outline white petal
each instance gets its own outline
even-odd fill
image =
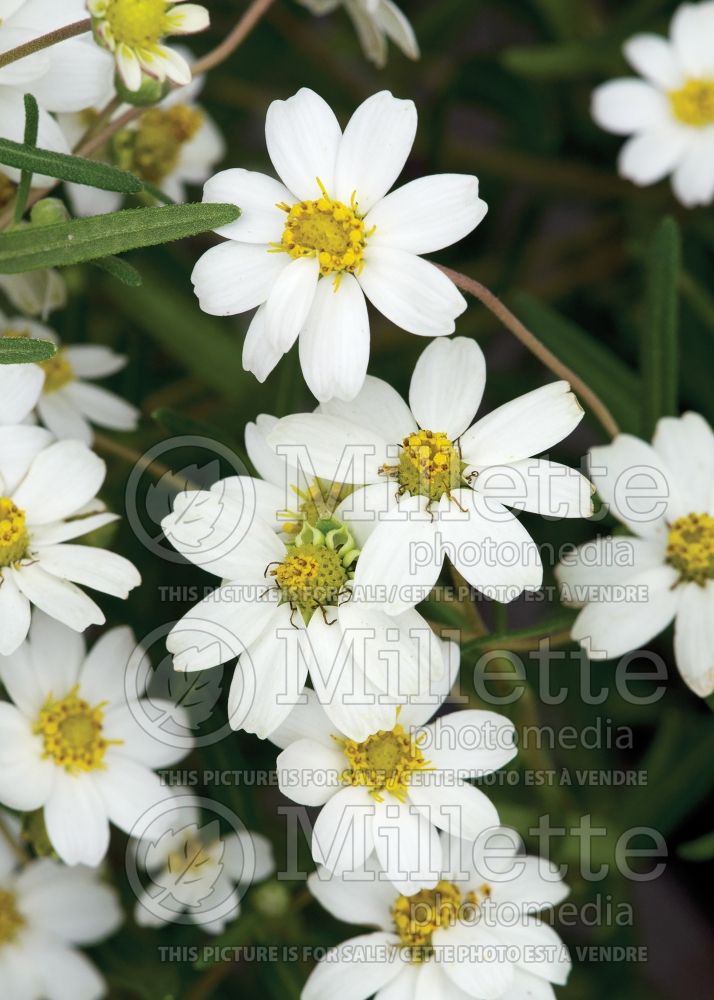
[[[49,71],[33,84],[32,91],[41,107],[50,112],[76,112],[105,103],[111,93],[113,72],[114,67],[111,58],[95,43],[82,37],[65,41],[52,47]]]
[[[93,783],[103,802],[106,813],[111,822],[127,833],[131,833],[133,828],[142,816],[165,796],[159,777],[147,767],[124,756],[120,747],[109,749],[105,756],[105,768],[92,773]]]
[[[472,481],[473,488],[481,495],[497,501],[513,509],[529,511],[552,517],[589,517],[593,512],[592,496],[593,488],[588,480],[575,469],[543,459],[530,458],[502,466],[491,466],[479,471],[477,478]]]
[[[459,437],[471,423],[480,404],[485,386],[486,374],[486,365],[483,353],[475,341],[461,337],[434,340],[421,354],[414,369],[410,386],[409,400],[411,409],[421,428],[444,432],[452,441]]]
[[[368,926],[372,925],[384,930],[391,931],[394,926],[390,908],[394,905],[395,892],[391,884],[379,876],[378,871],[365,872],[362,879],[345,879],[334,876],[321,866],[316,871],[310,874],[307,881],[310,892],[331,915],[346,923],[354,923]]]
[[[664,417],[658,421],[652,443],[655,450],[662,458],[666,466],[671,471],[673,480],[686,485],[686,499],[692,511],[706,512],[714,479],[714,433],[705,419],[696,413],[688,412],[678,418]]]
[[[683,586],[680,604],[677,613],[675,624],[675,658],[681,674],[687,684],[694,693],[704,698],[709,697],[714,690],[714,587],[711,582],[703,587],[691,583]]]
[[[88,546],[68,544],[43,547],[41,551],[40,564],[43,570],[59,578],[123,599],[128,596],[129,591],[140,584],[141,578],[138,572],[130,561],[116,553]]]
[[[593,601],[585,606],[578,616],[571,630],[572,637],[586,648],[590,659],[612,659],[632,650],[640,648],[666,628],[677,614],[682,595],[682,591],[674,586],[678,579],[678,572],[666,564],[654,569],[649,569],[626,579],[633,597],[623,600],[621,594],[613,594],[613,600]]]
[[[398,100],[388,91],[382,91],[371,96],[356,109],[346,128],[338,149],[335,171],[335,196],[348,205],[354,192],[361,213],[365,214],[390,190],[402,170],[413,145],[417,124],[416,107],[412,101]]]
[[[675,13],[671,23],[670,34],[679,64],[689,77],[710,79],[714,73],[714,56],[710,42],[714,32],[714,5],[710,1],[700,3],[685,3],[679,6]]]
[[[670,107],[667,97],[652,85],[636,79],[616,79],[600,86],[594,91],[592,102],[592,115],[597,124],[608,131],[620,135],[638,134],[666,125],[671,115]]]
[[[283,355],[281,351],[274,348],[267,337],[266,326],[266,306],[261,306],[256,312],[248,328],[244,342],[242,358],[243,369],[251,372],[259,382],[263,383],[276,366]]]
[[[560,597],[565,604],[577,607],[582,606],[590,600],[594,592],[606,587],[627,585],[629,578],[649,569],[662,565],[665,555],[666,538],[649,540],[618,535],[597,538],[585,543],[573,552],[566,553],[554,571],[561,588]]]
[[[673,191],[683,205],[690,207],[709,204],[714,197],[714,137],[710,134],[695,135],[675,170],[672,180]]]
[[[388,515],[389,511],[397,508],[399,500],[397,493],[398,487],[394,480],[383,476],[382,480],[357,489],[346,498],[337,508],[335,514],[337,518],[347,523],[359,548],[363,548],[371,534]]]
[[[286,485],[287,479],[293,475],[292,471],[287,471],[285,460],[276,455],[273,449],[267,442],[268,435],[274,428],[278,421],[277,417],[266,414],[259,414],[254,422],[246,423],[245,434],[245,444],[249,459],[258,473],[266,482],[284,490]]]
[[[622,176],[641,186],[655,183],[669,174],[681,160],[691,141],[690,131],[678,125],[661,125],[656,129],[635,135],[626,142],[621,151],[618,160],[618,169]]]
[[[31,920],[33,926],[62,940],[80,944],[94,943],[116,930],[121,924],[123,917],[115,891],[97,878],[93,870],[80,868],[71,870],[48,858],[42,858],[25,867],[16,883],[21,893],[23,914]]]
[[[275,870],[275,862],[272,846],[269,840],[261,834],[247,831],[229,834],[223,838],[224,848],[223,862],[227,873],[233,881],[239,884],[251,884],[268,878]]]
[[[108,377],[123,369],[129,360],[125,355],[118,354],[109,348],[101,345],[82,345],[69,345],[63,349],[74,373],[79,378],[101,378]]]
[[[363,786],[347,786],[332,796],[322,808],[313,826],[312,847],[313,859],[335,873],[353,871],[362,865],[373,849],[373,820],[375,809],[374,801]]]
[[[481,1000],[497,1000],[511,987],[514,976],[514,967],[508,959],[503,957],[500,940],[494,931],[480,926],[472,927],[457,924],[447,928],[437,928],[432,939],[435,950],[435,957],[441,969],[457,988],[472,997],[477,997]],[[470,961],[460,960],[461,949],[479,949],[476,959]]]
[[[431,823],[465,840],[474,840],[486,830],[498,825],[498,813],[489,799],[480,789],[462,781],[445,784],[438,777],[426,771],[414,771],[411,777],[409,791],[410,801],[417,807],[422,810]]]
[[[39,547],[61,543],[84,535],[119,519],[118,515],[107,512],[77,516],[68,521],[63,521],[37,527],[33,529],[33,544]]]
[[[680,486],[655,449],[638,438],[628,434],[619,434],[610,445],[591,448],[588,460],[590,478],[610,513],[637,535],[654,539],[667,531],[666,523],[689,513],[687,499],[680,496]],[[687,489],[683,481],[682,488]]]
[[[304,692],[305,702],[297,704],[283,723],[269,735],[269,739],[282,750],[298,740],[309,739],[328,747],[334,747],[333,735],[336,729],[331,723],[319,702],[315,691],[306,688]]]
[[[365,218],[365,230],[370,231],[374,225],[377,229],[370,238],[370,246],[384,246],[403,250],[419,255],[437,251],[453,244],[467,236],[486,217],[487,204],[478,197],[478,180],[475,176],[454,174],[440,174],[420,178],[395,190],[378,202]]]
[[[22,423],[37,402],[44,384],[44,374],[40,367],[34,364],[0,365],[0,423],[12,425]]]
[[[56,1000],[96,1000],[106,994],[107,984],[98,970],[81,951],[63,947],[52,942],[48,944],[43,943],[36,951],[42,955],[42,961],[37,964],[37,971],[40,982],[41,995]]]
[[[430,760],[435,768],[458,773],[462,777],[479,777],[502,768],[513,759],[517,752],[515,729],[512,723],[504,716],[494,712],[467,709],[441,716],[428,725],[423,731],[426,735],[423,745],[424,756]]]
[[[40,564],[27,564],[14,571],[14,578],[17,585],[33,605],[74,630],[81,632],[93,624],[104,624],[105,618],[99,607],[81,590],[73,584],[44,571]]]
[[[382,932],[375,932],[353,938],[330,950],[312,971],[302,991],[302,1000],[334,1000],[339,996],[341,1000],[365,1000],[399,975],[403,968],[396,945],[399,939],[393,934]],[[355,954],[363,956],[356,968],[354,958]]]
[[[268,298],[271,288],[290,259],[286,253],[269,252],[268,245],[245,244],[227,241],[206,251],[197,262],[193,270],[191,279],[202,310],[213,315],[225,316],[244,312],[263,304]]]
[[[379,469],[389,458],[388,444],[380,435],[368,429],[322,413],[294,414],[280,420],[268,435],[268,443],[280,453],[290,456],[293,450],[297,457],[300,448],[307,449],[307,455],[312,466],[311,473],[330,482],[348,482],[357,483],[379,481]]]
[[[0,119],[3,124],[3,136],[17,142],[23,142],[24,134],[24,104],[21,90],[7,87],[0,87]],[[39,111],[37,147],[67,154],[71,152],[63,133],[55,120],[41,107]],[[32,179],[33,187],[44,187],[53,183],[53,179],[46,175],[34,174]],[[16,183],[20,180],[20,169],[5,166],[2,171]]]
[[[569,435],[582,419],[584,412],[566,381],[559,381],[541,387],[507,402],[476,422],[461,438],[461,450],[464,461],[473,466],[482,467],[498,464],[508,464],[546,451]]]
[[[65,391],[74,404],[94,423],[101,427],[124,431],[130,431],[136,429],[140,412],[133,406],[122,399],[117,395],[101,387],[84,382],[76,380],[65,387]]]
[[[82,636],[55,619],[35,609],[33,615],[28,640],[32,668],[39,690],[44,691],[45,699],[49,693],[56,698],[64,697],[76,684],[86,651],[85,641]]]
[[[437,830],[424,815],[408,803],[400,803],[387,794],[384,801],[376,804],[374,831],[375,851],[385,873],[399,894],[410,895],[421,889],[430,889],[435,887],[439,879],[442,866],[441,845]]]
[[[276,206],[281,203],[292,204],[294,199],[285,186],[273,178],[261,173],[240,168],[232,168],[218,173],[206,182],[203,193],[203,202],[237,204],[241,210],[241,215],[236,221],[215,230],[218,234],[232,240],[255,244],[280,243],[286,217],[285,212]]]
[[[26,596],[20,591],[15,582],[13,573],[5,570],[0,572],[0,655],[7,656],[15,652],[27,636],[30,623],[30,605]]]
[[[501,996],[500,1000],[557,1000],[556,994],[550,983],[521,969],[515,968],[512,987]]]
[[[629,38],[624,45],[624,54],[631,66],[640,74],[656,86],[665,91],[675,90],[683,86],[685,79],[672,46],[668,40],[656,34],[642,33]]]
[[[317,411],[366,428],[380,435],[385,441],[398,442],[416,429],[415,421],[409,408],[397,391],[386,382],[368,374],[360,391],[351,401],[333,399],[320,404]]]
[[[317,258],[299,258],[291,261],[281,273],[272,288],[266,304],[265,321],[265,333],[270,344],[282,354],[288,351],[297,338],[310,312],[316,292],[319,274],[319,266]]]
[[[32,732],[32,722],[13,705],[2,701],[0,705],[0,730],[2,734],[0,745],[0,801],[11,808],[23,811],[30,811],[41,807],[46,801],[52,790],[57,769],[49,760],[43,758],[44,745],[42,737]]]
[[[404,330],[423,336],[442,336],[454,332],[455,319],[466,310],[466,301],[451,280],[431,263],[406,251],[383,247],[369,246],[365,254],[365,266],[359,277],[359,281],[370,302],[391,321]]]
[[[311,89],[303,88],[286,101],[273,101],[268,109],[265,128],[268,153],[278,174],[288,189],[300,200],[312,199],[319,196],[317,177],[331,194],[333,189],[335,161],[341,137],[340,127],[334,114],[327,103]]]
[[[492,891],[491,899],[497,907],[505,903],[513,903],[526,912],[536,912],[551,906],[556,906],[568,896],[569,889],[560,876],[558,866],[544,858],[532,856],[524,857],[519,855],[513,858],[513,871],[500,879],[492,879],[490,883]]]
[[[520,968],[532,975],[538,976],[558,985],[564,985],[567,980],[572,964],[566,948],[556,931],[539,917],[531,916],[506,928],[498,927],[495,932],[502,944],[512,945],[520,955],[517,963]]]
[[[353,399],[363,385],[369,358],[370,337],[367,307],[360,285],[353,275],[343,272],[338,288],[330,278],[323,278],[318,282],[311,307],[299,338],[299,353],[302,370],[308,386],[319,401],[326,401],[335,396],[345,400]]]
[[[41,427],[22,425],[16,426],[0,427],[0,487],[5,495],[13,496],[19,483],[25,476],[34,458],[53,440],[50,432]]]
[[[84,445],[75,441],[62,441],[51,445],[41,452],[33,461],[24,480],[15,492],[13,500],[25,511],[29,525],[43,525],[69,517],[77,512],[95,497],[104,480],[106,469],[105,463]]]
[[[137,648],[136,637],[127,625],[106,630],[94,644],[85,659],[81,669],[80,686],[83,697],[91,704],[105,699],[111,708],[125,704],[130,692],[137,700],[144,692],[137,690],[140,656],[134,655]]]
[[[420,54],[418,43],[412,26],[402,11],[390,0],[381,0],[377,7],[376,18],[380,27],[408,58],[415,60],[419,58]]]
[[[66,388],[40,396],[37,407],[39,418],[59,440],[77,440],[87,445],[91,445],[93,437],[92,430],[88,422],[77,407],[65,392]]]
[[[276,768],[280,790],[288,798],[295,802],[308,806],[322,806],[341,786],[340,776],[348,765],[347,760],[336,743],[328,747],[310,739],[300,739],[290,745],[279,754],[276,763]]]
[[[94,784],[93,776],[83,775],[75,777],[57,767],[54,787],[44,810],[45,822],[49,839],[60,858],[68,865],[85,864],[93,867],[99,864],[106,854],[109,844],[109,824],[104,803]]]

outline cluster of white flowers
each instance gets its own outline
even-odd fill
[[[227,707],[230,726],[274,743],[279,789],[296,804],[320,808],[312,831],[310,892],[338,919],[378,928],[335,949],[311,972],[303,1000],[433,997],[438,1000],[547,998],[567,979],[571,959],[544,915],[568,894],[556,867],[529,856],[476,780],[509,765],[516,753],[516,728],[503,714],[467,707],[443,712],[459,677],[460,650],[418,611],[447,565],[474,590],[504,604],[543,586],[542,554],[518,514],[588,519],[594,490],[629,533],[587,542],[556,568],[564,603],[582,607],[571,632],[593,658],[613,658],[637,648],[674,623],[675,658],[686,684],[702,698],[714,692],[714,432],[696,413],[659,421],[652,446],[628,434],[590,452],[589,478],[546,455],[578,427],[583,411],[567,381],[548,383],[477,417],[486,385],[486,359],[474,340],[452,334],[467,302],[444,271],[423,257],[469,236],[488,211],[475,176],[436,174],[394,188],[409,156],[418,126],[415,104],[381,90],[358,106],[344,130],[321,96],[305,88],[267,109],[266,147],[278,178],[238,167],[208,178],[203,201],[240,205],[239,220],[215,231],[224,239],[198,259],[191,278],[202,310],[222,317],[252,311],[242,364],[262,383],[294,344],[317,409],[280,418],[263,413],[245,429],[246,448],[258,476],[238,475],[179,492],[161,527],[173,548],[220,583],[171,627],[166,644],[177,672],[201,671],[235,660]],[[61,344],[55,332],[38,319],[0,314],[0,337],[52,341],[58,350],[47,362],[0,365],[0,682],[0,804],[0,818],[0,978],[9,1000],[95,1000],[106,992],[101,976],[75,946],[94,943],[116,930],[122,919],[115,893],[98,879],[113,825],[126,834],[149,885],[137,891],[135,921],[146,928],[188,918],[215,935],[239,916],[243,889],[275,871],[270,843],[262,836],[201,823],[206,801],[164,791],[157,769],[174,766],[192,749],[192,738],[172,739],[160,720],[189,731],[187,712],[149,692],[141,647],[128,627],[106,629],[88,650],[82,633],[106,619],[83,587],[123,600],[142,581],[134,565],[94,534],[118,519],[98,497],[107,468],[93,450],[93,425],[118,431],[136,430],[139,411],[93,381],[119,373],[128,359],[99,344]],[[209,24],[206,8],[179,0],[0,0],[0,52],[91,16],[91,30],[0,68],[0,109],[5,137],[22,140],[26,91],[40,104],[38,146],[67,153],[111,104],[108,121],[127,110],[121,101],[151,101],[99,154],[180,201],[187,185],[205,182],[225,151],[220,131],[196,101],[203,79],[192,77],[190,54],[164,44],[165,37],[199,32]],[[632,38],[625,54],[649,81],[615,81],[597,90],[592,111],[600,125],[631,138],[622,152],[621,173],[641,184],[672,174],[675,193],[688,206],[714,198],[714,0],[680,8],[672,24],[672,44],[650,35]],[[413,59],[419,51],[411,25],[391,0],[299,0],[316,14],[344,6],[370,59],[382,66],[389,38]],[[430,338],[412,373],[407,403],[388,383],[367,374],[370,352],[368,302],[403,331]],[[41,316],[63,301],[52,272],[1,286],[20,312]],[[68,198],[77,216],[114,211],[122,196],[69,184]],[[28,818],[39,822],[50,858],[24,857]],[[20,172],[2,167],[0,206],[11,200]],[[619,587],[647,592],[642,602],[611,595]],[[142,821],[158,807],[161,823],[142,831]]]

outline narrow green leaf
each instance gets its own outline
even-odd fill
[[[714,831],[697,839],[684,844],[679,847],[677,852],[679,856],[688,861],[708,861],[714,858]]]
[[[526,294],[518,292],[511,297],[510,302],[515,312],[540,340],[565,364],[585,380],[603,401],[623,430],[637,431],[639,426],[639,382],[635,373],[608,348],[594,337],[552,309]]]
[[[88,262],[92,265],[110,274],[126,286],[137,287],[142,284],[142,279],[141,275],[137,269],[127,262],[116,256],[109,256],[94,259]]]
[[[640,346],[641,369],[643,381],[640,434],[649,440],[659,417],[674,414],[678,413],[678,319],[679,307],[678,290],[681,255],[681,240],[678,226],[674,219],[666,217],[659,224],[647,254],[646,265],[646,292],[644,326],[642,330]]]
[[[240,215],[239,207],[227,204],[201,204],[197,203],[125,210],[44,227],[39,231],[29,228],[0,234],[0,273],[10,274],[51,267],[66,266],[187,237],[228,224]]]
[[[6,139],[0,137],[0,163],[20,169],[42,174],[62,180],[106,190],[127,193],[139,193],[143,188],[142,181],[128,172],[106,164],[67,154],[59,153]]]
[[[714,336],[714,298],[708,290],[690,274],[682,270],[680,274],[680,291],[683,299],[706,327],[710,335]]]
[[[520,647],[525,643],[537,643],[539,640],[569,632],[575,617],[573,613],[564,612],[556,617],[538,625],[497,634],[493,633],[470,640],[462,645],[462,657],[499,649],[508,650],[515,644]]]
[[[225,430],[220,428],[213,424],[198,420],[190,416],[167,407],[160,407],[151,414],[152,419],[159,423],[171,434],[177,436],[202,436],[221,443],[234,450],[236,449],[236,443]]]
[[[49,359],[56,353],[56,347],[52,342],[38,339],[21,337],[0,337],[0,364],[40,363]]]
[[[30,148],[35,148],[37,140],[39,123],[39,109],[35,97],[28,92],[24,97],[25,118],[24,135],[24,144]],[[21,176],[16,195],[14,210],[14,224],[20,223],[24,214],[30,190],[33,173],[32,168],[22,168]]]

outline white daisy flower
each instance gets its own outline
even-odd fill
[[[185,58],[177,51],[163,44],[164,37],[191,34],[207,29],[209,22],[209,12],[205,7],[181,0],[109,0],[87,0],[86,6],[92,18],[95,38],[114,55],[117,69],[126,88],[131,91],[139,91],[143,73],[160,81],[168,79],[179,85],[185,85],[191,81],[191,69]],[[86,102],[84,106],[91,106],[91,102]]]
[[[13,307],[30,316],[46,319],[50,313],[65,306],[67,299],[66,285],[60,273],[53,269],[45,269],[14,275],[0,275],[0,289]],[[4,176],[0,174],[0,187]],[[0,207],[3,202],[0,197]]]
[[[627,527],[633,536],[601,537],[583,545],[556,568],[564,602],[583,607],[573,626],[572,637],[583,645],[592,659],[613,659],[644,645],[674,622],[674,650],[677,666],[688,687],[702,698],[714,693],[714,435],[708,423],[696,413],[687,413],[680,417],[659,419],[651,446],[628,433],[620,435],[609,445],[590,449],[589,463],[591,477],[611,514]]]
[[[122,923],[123,917],[115,890],[103,882],[96,871],[82,867],[70,869],[48,858],[33,860],[18,869],[17,859],[4,839],[0,836],[0,980],[6,1000],[97,1000],[106,995],[107,985],[95,967],[77,947],[94,945],[115,932]],[[2,813],[3,824],[10,825],[11,818]]]
[[[76,631],[82,631],[92,624],[101,624],[106,620],[98,605],[79,588],[85,586],[123,599],[141,581],[133,564],[118,554],[95,547],[66,543],[117,519],[94,499],[105,478],[106,464],[79,441],[54,442],[46,429],[32,426],[0,427],[0,655],[12,654],[27,636],[32,604]]]
[[[460,841],[441,833],[444,866],[436,886],[411,895],[397,894],[373,856],[362,870],[339,878],[322,868],[308,877],[309,890],[330,913],[341,921],[376,927],[376,931],[352,938],[328,952],[312,972],[302,992],[302,1000],[330,1000],[338,994],[344,1000],[364,1000],[374,994],[377,1000],[407,1000],[416,996],[436,1000],[464,1000],[469,997],[481,1000],[556,1000],[552,985],[565,984],[572,964],[566,948],[555,930],[542,919],[541,911],[553,910],[568,894],[555,866],[541,858],[521,855],[521,840],[514,831],[503,828],[481,835],[476,842]]]
[[[354,569],[360,558],[350,531],[330,516],[303,517],[294,534],[282,533],[277,516],[284,493],[274,486],[248,477],[233,477],[216,483],[209,491],[187,491],[176,495],[173,512],[161,522],[166,537],[183,556],[223,580],[220,587],[192,608],[173,628],[166,642],[177,670],[188,671],[211,668],[238,656],[228,701],[229,720],[234,729],[244,729],[264,738],[278,727],[301,697],[308,675],[332,722],[353,739],[363,739],[376,730],[392,728],[400,703],[428,688],[430,677],[442,675],[443,659],[439,642],[424,619],[412,607],[394,618],[353,598],[351,588]]]
[[[152,881],[150,886],[144,889],[137,902],[134,913],[137,924],[146,927],[157,927],[171,923],[183,914],[208,934],[221,934],[226,926],[240,916],[242,896],[250,884],[266,880],[275,870],[272,847],[266,836],[248,831],[221,833],[217,819],[210,819],[202,824],[201,810],[188,794],[177,794],[175,807],[169,804],[171,826],[154,842],[133,847],[145,864]]]
[[[302,5],[318,16],[330,13],[342,5],[352,21],[366,57],[381,69],[387,64],[387,43],[390,39],[410,59],[417,60],[420,55],[417,39],[411,24],[401,9],[390,0],[298,0]]]
[[[106,347],[97,345],[72,345],[60,348],[52,358],[39,364],[0,365],[0,424],[18,424],[35,408],[42,423],[59,439],[76,439],[91,445],[93,438],[90,422],[110,429],[128,431],[136,429],[139,416],[138,410],[113,393],[92,384],[91,380],[109,376],[124,368],[128,359]],[[0,312],[0,337],[27,337],[59,343],[59,338],[48,326],[21,317],[5,318]]]
[[[597,88],[593,96],[592,111],[595,122],[611,133],[631,136],[622,148],[618,165],[620,174],[639,185],[650,185],[671,174],[673,191],[680,202],[689,207],[711,203],[714,196],[714,30],[714,0],[698,3],[685,3],[678,8],[671,23],[669,40],[654,34],[637,34],[624,45],[624,53],[629,63],[644,79],[625,78],[611,81]]]
[[[281,790],[288,798],[305,806],[322,806],[313,828],[312,858],[335,872],[353,871],[375,850],[383,870],[399,891],[408,894],[437,885],[442,864],[438,827],[470,840],[498,824],[498,813],[486,794],[464,779],[477,778],[505,766],[515,755],[515,730],[508,718],[493,712],[474,710],[457,711],[428,722],[446,698],[459,670],[459,645],[449,641],[443,654],[450,666],[423,704],[408,703],[400,710],[397,723],[390,729],[371,733],[365,740],[355,741],[335,728],[311,691],[307,703],[295,707],[284,724],[269,738],[283,749],[275,764]]]
[[[37,146],[69,154],[70,149],[57,123],[48,112],[75,111],[100,103],[107,93],[111,80],[112,61],[92,42],[91,33],[69,39],[0,68],[0,117],[3,137],[23,142],[25,122],[23,95],[31,91],[40,107]],[[15,48],[51,31],[87,18],[83,0],[22,0],[11,5],[0,20],[0,53]],[[0,206],[3,201],[4,176],[17,183],[21,172],[12,167],[0,166]],[[33,186],[45,187],[52,179],[37,175],[33,177]]]
[[[303,89],[286,101],[273,101],[266,116],[266,144],[280,182],[261,173],[237,168],[221,172],[205,184],[204,201],[238,203],[243,213],[238,221],[215,231],[228,238],[202,255],[191,276],[202,310],[215,315],[231,315],[258,308],[245,339],[243,364],[262,380],[299,337],[301,367],[311,391],[320,400],[354,398],[364,382],[371,342],[365,295],[379,311],[402,329],[424,336],[441,336],[453,332],[455,318],[467,308],[464,298],[444,274],[420,255],[444,248],[468,235],[484,217],[488,206],[479,198],[476,177],[449,174],[421,178],[387,194],[403,169],[416,133],[417,113],[412,101],[397,100],[386,90],[372,96],[356,109],[343,134],[327,102],[311,90]]]
[[[353,402],[322,404],[318,412],[284,417],[267,436],[270,444],[286,455],[306,453],[317,477],[359,485],[336,509],[335,515],[347,524],[363,549],[354,576],[354,593],[375,594],[389,613],[400,613],[406,605],[425,598],[437,579],[446,556],[473,587],[500,601],[511,601],[524,590],[538,590],[542,581],[542,564],[538,548],[509,507],[559,517],[587,517],[592,511],[590,484],[575,470],[534,456],[568,436],[584,415],[566,381],[549,384],[506,403],[471,425],[485,387],[485,358],[475,341],[460,337],[433,341],[421,354],[412,376],[408,406],[387,383],[370,376]]]
[[[185,86],[171,90],[159,104],[145,110],[125,128],[113,136],[101,154],[103,159],[134,174],[144,181],[159,187],[176,202],[183,202],[187,199],[186,185],[203,184],[225,154],[225,142],[216,124],[204,108],[195,102],[204,85],[205,76],[198,76]],[[121,194],[75,184],[66,184],[70,202],[75,216],[89,216],[119,210],[125,197]],[[97,114],[98,109],[71,115],[61,115],[58,120],[69,143],[74,146],[86,129],[88,120]],[[128,108],[125,104],[115,112],[117,118]],[[180,52],[190,61],[190,52],[181,48]]]
[[[49,841],[60,858],[68,865],[85,864],[97,866],[108,850],[111,823],[128,833],[141,815],[165,797],[159,778],[150,768],[170,767],[189,751],[170,745],[160,727],[161,718],[187,722],[183,709],[153,697],[150,704],[127,692],[136,691],[139,666],[134,635],[128,627],[113,628],[104,634],[87,654],[82,636],[36,610],[27,640],[9,657],[0,657],[0,677],[13,703],[0,703],[0,802],[23,812],[42,808]],[[148,719],[160,717],[154,727]]]

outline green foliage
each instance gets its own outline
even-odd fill
[[[5,338],[0,336],[0,364],[40,363],[49,359],[56,353],[56,347],[52,342],[38,339],[21,337]]]
[[[140,192],[144,187],[143,182],[130,173],[107,164],[85,158],[38,148],[25,137],[25,143],[18,143],[5,138],[0,138],[0,163],[26,171],[39,174],[82,185],[129,194]]]
[[[39,122],[39,110],[37,102],[32,94],[24,94],[25,117],[24,140],[25,147],[31,150],[36,146]],[[19,223],[23,216],[32,180],[32,168],[23,166],[15,201],[14,216],[15,223]]]
[[[664,218],[657,228],[647,255],[646,268],[646,304],[640,352],[643,385],[642,390],[641,435],[646,439],[650,437],[660,416],[677,414],[679,390],[679,354],[678,335],[679,313],[679,279],[681,252],[681,239],[678,226],[673,218]]]

